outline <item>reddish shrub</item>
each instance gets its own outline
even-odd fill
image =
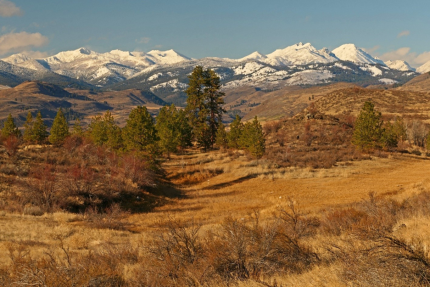
[[[3,141],[3,144],[9,157],[11,157],[15,156],[17,152],[19,147],[20,141],[17,137],[13,136],[9,136],[6,140]]]

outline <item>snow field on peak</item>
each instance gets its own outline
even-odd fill
[[[332,53],[339,59],[345,61],[350,61],[356,63],[374,64],[378,64],[385,65],[383,61],[380,60],[373,57],[361,49],[357,48],[354,44],[345,44],[333,50]]]
[[[430,61],[427,62],[418,68],[417,69],[416,71],[419,73],[423,74],[424,73],[430,72]]]
[[[398,60],[394,60],[396,61],[386,61],[385,64],[391,69],[393,69],[401,71],[415,71],[415,69],[410,66],[406,61]]]

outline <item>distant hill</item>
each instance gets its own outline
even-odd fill
[[[50,126],[59,108],[62,108],[65,113],[67,118],[72,121],[78,118],[82,119],[84,123],[88,123],[93,116],[104,112],[110,110],[119,124],[124,125],[127,117],[132,108],[138,105],[147,106],[150,111],[155,114],[161,106],[166,103],[150,92],[145,92],[137,90],[98,93],[90,90],[78,90],[70,89],[66,90],[56,85],[39,82],[25,82],[15,87],[6,89],[0,89],[0,121],[2,121],[11,113],[16,120],[17,125],[22,126],[29,110],[35,115],[40,110],[46,124]]]
[[[404,90],[424,92],[430,92],[430,73],[425,73],[414,78],[403,85],[400,87],[396,89],[398,90]]]
[[[314,103],[315,109],[325,114],[332,115],[338,115],[347,114],[358,115],[364,103],[370,100],[375,104],[375,108],[385,116],[390,117],[401,116],[407,119],[419,119],[423,121],[430,122],[430,116],[428,112],[430,109],[430,92],[418,92],[414,91],[390,89],[386,90],[378,89],[363,89],[356,87],[337,90],[329,93],[319,99]]]

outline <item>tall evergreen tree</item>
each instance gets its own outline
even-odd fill
[[[123,137],[125,146],[128,150],[132,150],[143,151],[151,154],[158,152],[156,145],[158,138],[153,119],[149,112],[147,111],[146,107],[138,106],[130,112],[126,125],[123,130]]]
[[[252,155],[259,159],[264,155],[265,151],[265,138],[262,127],[256,116],[252,122],[247,122],[244,126],[243,132],[242,132],[240,140],[242,147],[246,149]]]
[[[227,135],[228,147],[237,149],[241,148],[241,141],[240,143],[242,133],[244,128],[244,126],[239,115],[236,115],[235,119],[230,125],[230,131]]]
[[[33,133],[34,135],[33,126],[33,118],[31,112],[29,111],[27,115],[26,121],[24,124],[24,131],[23,138],[25,142],[33,142],[34,138]]]
[[[9,115],[5,122],[4,121],[4,126],[2,130],[1,129],[1,134],[2,138],[6,139],[7,138],[10,136],[20,137],[21,136],[21,132],[20,131],[16,126],[13,118],[10,113]]]
[[[42,117],[41,112],[39,111],[36,117],[36,119],[33,123],[32,128],[32,141],[39,144],[45,142],[47,137],[48,137],[47,127],[44,123]]]
[[[361,149],[367,149],[376,148],[380,147],[384,130],[382,129],[383,122],[381,119],[381,113],[375,110],[372,102],[369,101],[364,103],[363,107],[355,123],[352,140],[353,144],[357,146]]]
[[[216,136],[218,127],[221,122],[222,124],[222,116],[225,111],[222,106],[224,103],[223,97],[226,95],[222,92],[220,92],[221,85],[219,77],[212,69],[206,70],[205,96],[206,108],[208,113],[208,122],[210,138],[210,143],[212,147],[216,140]]]
[[[219,91],[221,86],[219,77],[217,75],[213,70],[209,69],[204,70],[202,66],[196,66],[189,78],[189,86],[186,91],[187,95],[187,101],[186,112],[193,130],[192,134],[199,147],[206,149],[212,147],[216,139],[216,134],[218,126],[221,121],[222,115],[225,112],[222,107],[224,94]]]
[[[51,135],[49,136],[49,140],[52,144],[57,145],[62,143],[69,134],[69,129],[67,121],[63,113],[61,107],[58,111],[51,128]]]

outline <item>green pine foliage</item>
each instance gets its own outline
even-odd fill
[[[156,147],[158,139],[157,132],[155,126],[154,121],[151,115],[147,110],[146,107],[138,106],[130,112],[126,125],[123,130],[123,135],[124,143],[127,149],[130,150],[142,151],[151,154],[156,153],[159,149]]]
[[[104,115],[98,115],[92,118],[91,122],[89,126],[89,134],[91,139],[96,145],[101,146],[105,145],[114,149],[121,149],[123,146],[122,131],[116,123],[110,111],[106,111]],[[76,133],[83,133],[82,128],[78,122],[79,126],[74,126],[74,133],[76,128]]]
[[[265,151],[265,136],[261,125],[255,116],[254,120],[245,124],[240,139],[241,147],[248,151],[251,155],[259,159],[264,155]]]
[[[207,69],[205,73],[206,78],[205,89],[205,99],[206,109],[208,113],[207,122],[208,127],[209,125],[209,134],[210,138],[209,141],[212,148],[216,140],[216,136],[219,125],[222,123],[222,116],[225,111],[222,107],[224,103],[223,97],[226,95],[222,92],[220,92],[221,86],[220,79],[218,75],[211,69]]]
[[[218,126],[217,134],[216,135],[216,145],[221,148],[227,148],[228,146],[228,142],[227,133],[225,127],[223,123],[219,123],[221,124]]]
[[[398,117],[396,119],[392,125],[389,121],[384,127],[383,132],[381,140],[384,148],[392,148],[397,147],[399,142],[403,142],[406,138],[407,137],[406,132],[406,127],[404,123],[402,118]]]
[[[67,121],[63,113],[61,108],[60,108],[57,113],[56,117],[54,119],[53,124],[51,128],[51,135],[49,136],[49,140],[52,144],[57,145],[61,144],[65,139],[65,138],[69,136],[69,129]]]
[[[34,142],[33,141],[33,118],[31,112],[29,111],[27,115],[26,121],[24,124],[24,129],[23,140],[28,143]]]
[[[36,119],[33,123],[32,128],[32,142],[39,144],[44,143],[46,140],[48,136],[47,127],[44,123],[43,119],[42,118],[41,112],[39,111],[36,117]]]
[[[192,135],[198,146],[206,150],[212,147],[215,143],[217,130],[222,118],[222,114],[226,111],[221,107],[224,103],[223,99],[224,93],[220,92],[221,85],[219,76],[211,69],[204,69],[200,66],[196,66],[189,78],[189,86],[186,91],[187,99],[186,113],[192,128]]]
[[[356,121],[353,133],[352,141],[354,145],[363,150],[366,150],[376,148],[380,148],[383,144],[383,138],[384,130],[382,126],[383,122],[381,119],[381,113],[375,110],[372,102],[369,101],[364,103],[364,105]]]
[[[191,145],[191,129],[187,120],[185,117],[185,112],[182,110],[178,110],[173,103],[170,107],[166,106],[161,109],[156,119],[156,128],[159,139],[159,144],[162,151],[168,154],[173,152],[177,152],[178,148],[182,149],[186,147]]]
[[[230,124],[230,131],[227,135],[228,147],[236,149],[240,149],[242,147],[241,140],[242,134],[244,127],[244,126],[239,115],[236,115],[236,117],[234,121]]]
[[[5,139],[11,136],[20,137],[21,137],[21,133],[20,131],[15,124],[14,119],[11,115],[10,113],[9,115],[5,122],[4,121],[4,126],[2,130],[1,131],[1,135],[3,139]]]

